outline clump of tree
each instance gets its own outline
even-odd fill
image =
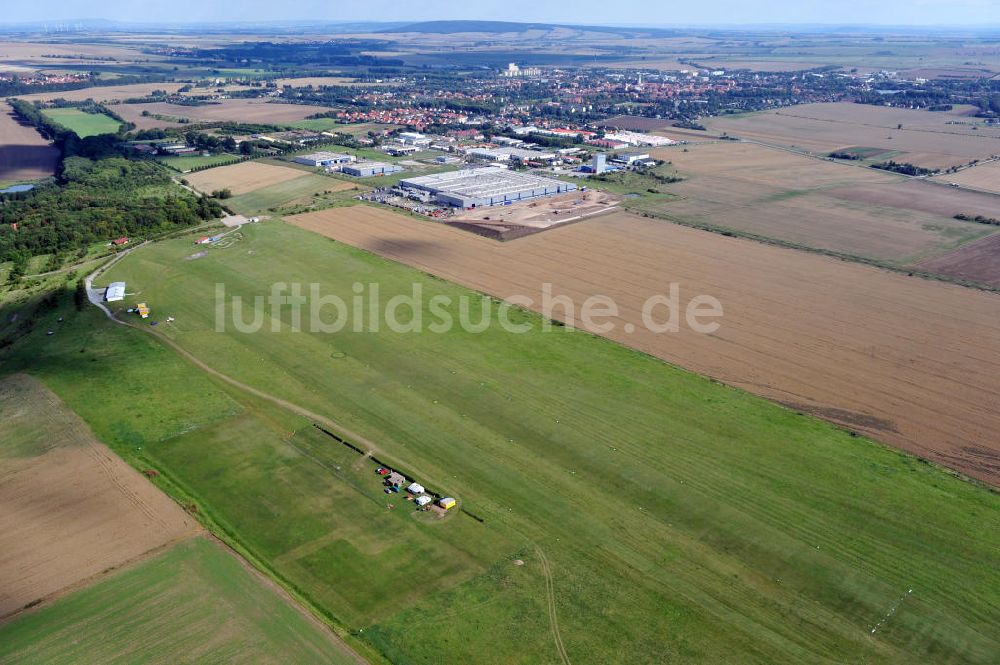
[[[218,201],[192,194],[173,183],[168,168],[153,161],[132,161],[119,157],[95,160],[74,156],[64,159],[58,182],[34,188],[25,198],[9,201],[0,207],[0,260],[14,261],[16,268],[32,256],[43,254],[65,255],[80,250],[90,244],[123,236],[148,236],[192,225],[222,216],[223,210]]]
[[[984,224],[1000,226],[1000,219],[993,218],[982,215],[972,215],[961,213],[954,215],[954,219]]]
[[[828,157],[835,159],[846,160],[860,160],[861,156],[855,153],[848,152],[844,151],[835,151],[829,153]]]
[[[921,167],[908,163],[902,163],[891,160],[889,161],[870,165],[873,168],[902,174],[910,176],[921,176],[930,175],[938,172],[938,170]]]
[[[231,189],[227,188],[223,189],[215,190],[211,192],[211,196],[216,199],[230,199],[233,195]]]

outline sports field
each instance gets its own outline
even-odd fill
[[[559,328],[544,333],[534,315],[515,314],[515,321],[533,323],[533,332],[512,336],[494,323],[480,333],[294,333],[285,315],[277,333],[214,332],[214,284],[245,297],[267,293],[274,281],[317,283],[323,293],[351,299],[353,282],[378,282],[384,298],[407,293],[419,282],[426,295],[469,296],[466,290],[339,243],[276,222],[246,227],[243,242],[189,262],[190,241],[183,238],[137,250],[106,276],[135,285],[159,317],[177,317],[156,327],[210,367],[263,391],[255,396],[212,378],[146,334],[105,324],[98,312],[75,315],[84,337],[67,342],[35,333],[5,354],[12,367],[28,361],[108,442],[126,454],[140,444],[144,458],[195,497],[201,508],[300,589],[391,660],[418,662],[557,661],[562,648],[572,662],[663,662],[664,656],[705,661],[795,663],[827,660],[989,662],[999,645],[995,627],[998,515],[996,495],[887,448],[590,335]],[[373,443],[376,455],[458,498],[466,512],[430,522],[379,492],[373,464],[310,427],[308,419],[260,396],[267,393],[331,418]],[[154,385],[160,419],[143,430],[135,413],[107,414],[99,405],[142,389]],[[435,246],[401,236],[384,240],[398,251],[431,252]],[[436,245],[438,258],[465,264],[455,246]],[[97,365],[87,359],[102,348],[116,349]],[[584,224],[518,241],[557,237]]]
[[[993,233],[1000,229],[954,219],[954,215],[964,211],[979,215],[994,208],[995,202],[980,195],[914,181],[890,173],[810,158],[784,150],[747,143],[722,142],[654,150],[656,158],[668,160],[684,181],[660,187],[674,196],[650,210],[689,224],[719,227],[771,238],[798,245],[906,266]]]
[[[75,108],[53,108],[42,111],[49,119],[74,132],[81,138],[103,134],[115,134],[122,123],[104,114],[86,113]]]
[[[168,665],[180,662],[308,663],[344,665],[360,663],[324,627],[307,617],[219,545],[203,537],[196,537],[37,610],[0,625],[0,661],[7,663],[161,663]]]
[[[840,102],[802,105],[780,110],[707,119],[704,124],[713,133],[725,132],[733,136],[791,147],[824,155],[829,152],[859,146],[871,147],[899,153],[895,160],[929,168],[943,169],[1000,154],[1000,128],[988,125],[972,116],[970,107],[957,107],[951,112],[935,112]]]

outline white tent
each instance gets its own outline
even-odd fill
[[[415,482],[407,487],[407,491],[412,494],[416,495],[423,494],[425,490],[423,486]]]
[[[433,499],[427,494],[420,496],[415,500],[416,505],[421,507],[430,503]]]
[[[123,282],[112,282],[107,288],[105,294],[105,300],[108,302],[114,302],[124,300],[126,284]]]

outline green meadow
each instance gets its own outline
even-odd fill
[[[172,663],[183,662],[307,663],[345,665],[357,662],[324,628],[304,615],[243,567],[236,558],[204,537],[195,537],[136,565],[120,571],[36,611],[29,612],[0,625],[0,661],[7,663]]]
[[[188,155],[166,156],[156,157],[158,161],[180,172],[185,173],[197,168],[208,168],[225,164],[233,163],[239,161],[240,157],[236,155],[225,153],[210,155]]]
[[[67,107],[46,109],[43,112],[46,117],[64,127],[74,132],[81,138],[103,134],[113,134],[117,132],[121,123],[107,115],[101,114],[87,113],[76,108]]]
[[[373,462],[317,430],[308,419],[208,375],[147,332],[112,324],[92,308],[77,314],[68,304],[42,315],[31,334],[0,352],[1,366],[38,375],[90,424],[96,434],[133,464],[158,468],[163,489],[197,505],[207,523],[366,647],[397,663],[546,662],[613,663],[713,662],[991,663],[1000,649],[1000,501],[995,493],[920,460],[585,333],[557,327],[545,332],[538,316],[515,310],[510,318],[532,327],[525,335],[506,332],[495,322],[501,305],[447,282],[273,220],[243,228],[243,240],[193,261],[190,236],[137,249],[101,279],[128,282],[127,308],[141,299],[152,306],[155,328],[216,371],[331,419],[375,443],[375,455],[431,488],[458,498],[461,507],[439,519],[381,491]],[[473,321],[487,311],[492,318],[482,332],[295,332],[287,306],[259,332],[216,331],[216,284],[246,302],[245,321],[274,282],[317,284],[321,293],[352,302],[354,282],[378,283],[383,303],[420,285],[425,296],[474,297]],[[58,314],[67,317],[50,338],[44,332]],[[445,308],[458,319],[458,304]]]
[[[271,209],[291,204],[311,202],[316,197],[333,201],[348,200],[369,189],[361,178],[352,182],[358,189],[346,188],[341,180],[313,172],[294,179],[267,186],[244,194],[238,195],[224,201],[226,206],[238,213],[247,215],[262,213]],[[324,195],[328,190],[330,194]]]

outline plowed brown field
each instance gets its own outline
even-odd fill
[[[796,106],[775,111],[705,119],[705,124],[711,132],[726,132],[730,135],[822,153],[853,147],[872,147],[903,154],[891,157],[896,160],[930,168],[943,169],[1000,154],[1000,128],[988,126],[969,116],[969,107],[957,107],[951,112],[942,113],[849,103],[821,103]]]
[[[1000,287],[1000,234],[996,234],[964,246],[952,252],[925,261],[918,266],[923,269],[984,284]]]
[[[669,161],[686,178],[668,189],[679,198],[658,204],[656,211],[678,221],[735,229],[811,247],[908,265],[997,231],[992,227],[957,220],[952,217],[959,213],[977,215],[997,210],[997,197],[908,179],[891,173],[818,160],[782,150],[746,143],[723,142],[652,150],[655,157]]]
[[[57,594],[113,567],[119,566],[177,539],[197,533],[197,524],[175,503],[91,435],[87,426],[41,383],[23,374],[0,379],[0,618],[15,612],[33,602]]]
[[[333,209],[287,218],[291,223],[497,297],[528,296],[538,305],[543,283],[552,283],[552,293],[570,296],[578,306],[591,294],[609,295],[617,302],[620,314],[607,337],[667,361],[827,419],[999,486],[1000,480],[1000,296],[915,278],[810,254],[722,236],[620,213],[502,244],[438,224],[420,221],[387,211],[359,206]],[[667,293],[671,282],[680,285],[682,304],[697,294],[712,294],[725,308],[721,329],[708,336],[683,327],[680,333],[655,334],[642,327],[641,309],[648,296]]]
[[[0,183],[6,182],[37,179],[53,175],[60,156],[59,150],[42,137],[33,127],[19,123],[8,104],[0,104]]]
[[[126,120],[137,122],[143,120],[142,111],[148,111],[152,114],[205,122],[228,121],[251,123],[283,123],[301,120],[313,114],[332,110],[326,107],[294,104],[271,103],[258,99],[230,99],[219,102],[197,106],[187,106],[165,102],[115,105],[114,110]]]

